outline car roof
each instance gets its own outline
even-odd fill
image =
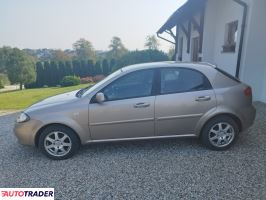
[[[212,69],[216,68],[216,66],[209,63],[199,62],[195,63],[191,62],[185,62],[169,61],[165,61],[163,62],[156,62],[148,63],[136,64],[124,67],[120,70],[125,72],[138,70],[143,69],[157,68],[172,67],[184,67],[194,69],[203,70]]]

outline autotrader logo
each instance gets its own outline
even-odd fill
[[[37,200],[35,199],[42,200],[54,200],[54,188],[0,188],[0,200],[18,200]]]

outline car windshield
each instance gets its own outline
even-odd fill
[[[99,86],[103,84],[108,81],[114,77],[115,77],[119,74],[122,73],[122,69],[120,69],[116,71],[105,78],[99,82],[95,84],[92,86],[87,87],[80,90],[76,93],[76,96],[79,97],[85,96],[90,93]]]

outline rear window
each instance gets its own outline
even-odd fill
[[[221,69],[216,67],[215,69],[227,77],[239,83],[242,82],[237,78],[235,77]]]

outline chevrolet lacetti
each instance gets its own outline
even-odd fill
[[[66,159],[75,154],[81,145],[96,142],[164,138],[191,137],[197,137],[209,148],[215,150],[224,150],[229,148],[236,139],[238,135],[252,125],[255,117],[256,111],[252,104],[252,91],[250,87],[218,68],[206,63],[191,63],[161,62],[134,65],[120,69],[110,75],[100,82],[91,87],[51,97],[33,105],[18,115],[14,131],[20,143],[27,145],[37,146],[44,154],[53,159]]]

